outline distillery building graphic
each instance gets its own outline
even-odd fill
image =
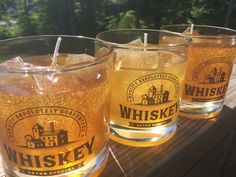
[[[223,82],[225,77],[225,72],[222,71],[222,67],[218,70],[217,68],[213,68],[210,73],[211,74],[208,74],[206,75],[204,83],[210,84],[215,83]]]
[[[29,148],[43,148],[59,146],[64,145],[68,143],[68,132],[64,130],[55,130],[54,128],[54,124],[52,121],[50,124],[50,129],[49,131],[45,131],[43,126],[42,126],[37,123],[33,126],[32,130],[33,136],[31,135],[26,135],[25,138],[26,146]]]
[[[163,89],[163,85],[161,85],[159,91],[155,86],[151,86],[148,90],[148,94],[145,94],[141,96],[142,99],[141,104],[145,105],[160,104],[164,103],[169,101],[169,91]]]

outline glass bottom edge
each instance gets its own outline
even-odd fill
[[[223,108],[223,100],[218,100],[220,101],[208,102],[204,103],[192,102],[182,101],[180,104],[180,109],[179,116],[189,118],[195,118],[210,119],[220,114]]]
[[[125,145],[136,147],[143,147],[156,146],[164,143],[171,139],[175,134],[176,132],[177,126],[175,123],[168,132],[168,133],[163,134],[163,136],[154,136],[151,138],[146,138],[145,137],[145,133],[144,131],[140,131],[140,135],[145,138],[143,138],[144,139],[140,138],[128,137],[123,135],[123,136],[119,134],[111,127],[110,132],[110,136],[109,134],[110,139],[118,143]],[[131,130],[127,130],[125,131],[129,131]]]

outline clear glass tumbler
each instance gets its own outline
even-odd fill
[[[236,55],[236,31],[231,29],[213,26],[199,25],[170,25],[162,28],[162,29],[175,32],[179,32],[188,36],[192,37],[192,43],[189,50],[188,60],[187,75],[184,87],[184,91],[181,102],[180,107],[180,114],[185,117],[196,118],[211,118],[219,114],[223,108],[223,104],[230,78],[231,73]]]
[[[115,65],[115,69],[114,80],[112,86],[110,113],[111,117],[110,125],[111,127],[110,138],[123,144],[134,146],[153,146],[164,142],[171,138],[175,133],[176,129],[176,120],[178,116],[180,100],[185,76],[185,72],[187,61],[187,47],[191,40],[183,35],[169,32],[154,30],[120,30],[106,31],[97,35],[98,38],[108,42],[113,46],[113,58]]]
[[[40,176],[97,176],[103,169],[108,158],[108,139],[109,135],[108,126],[108,118],[112,69],[112,48],[100,40],[85,37],[67,36],[34,36],[0,41],[0,113],[0,145],[4,168],[6,175],[11,177]]]

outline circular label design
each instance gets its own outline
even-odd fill
[[[228,80],[230,72],[231,72],[232,61],[230,60],[229,56],[225,56],[227,57],[217,57],[210,59],[206,60],[198,65],[194,70],[193,72],[192,79],[195,82],[203,84],[215,84],[224,82]]]
[[[134,104],[146,105],[150,105],[163,104],[170,101],[171,98],[176,98],[178,95],[180,87],[179,79],[175,75],[168,73],[154,73],[156,74],[151,74],[143,76],[133,81],[129,86],[126,93],[127,101]]]
[[[40,149],[61,146],[78,141],[86,135],[87,131],[87,123],[85,117],[79,112],[68,108],[52,106],[45,107],[38,107],[30,108],[18,111],[8,117],[6,121],[6,132],[9,139],[11,143],[23,148]]]
[[[155,73],[151,74],[145,75],[134,80],[128,87],[126,92],[126,96],[127,102],[122,103],[118,105],[120,118],[123,124],[127,124],[130,127],[140,128],[155,127],[165,125],[170,123],[174,121],[176,117],[179,107],[179,102],[180,82],[178,77],[170,73]]]
[[[206,102],[222,100],[223,99],[226,92],[230,77],[230,72],[231,74],[233,64],[232,61],[229,56],[221,56],[205,60],[196,66],[192,66],[194,69],[191,70],[192,74],[192,78],[189,78],[190,80],[185,81],[183,100],[189,100],[193,102]]]

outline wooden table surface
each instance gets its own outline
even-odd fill
[[[213,119],[207,120],[179,118],[178,121],[178,127],[176,135],[169,141],[159,146],[144,148],[135,148],[122,145],[112,141],[110,143],[110,154],[108,164],[100,177],[201,177],[232,177],[236,176],[236,171],[235,167],[236,161],[236,154],[233,150],[233,147],[236,147],[236,121],[234,121],[236,113],[236,65],[233,71],[225,100],[225,106],[221,115]],[[2,166],[0,163],[0,177],[5,175],[4,174]]]

